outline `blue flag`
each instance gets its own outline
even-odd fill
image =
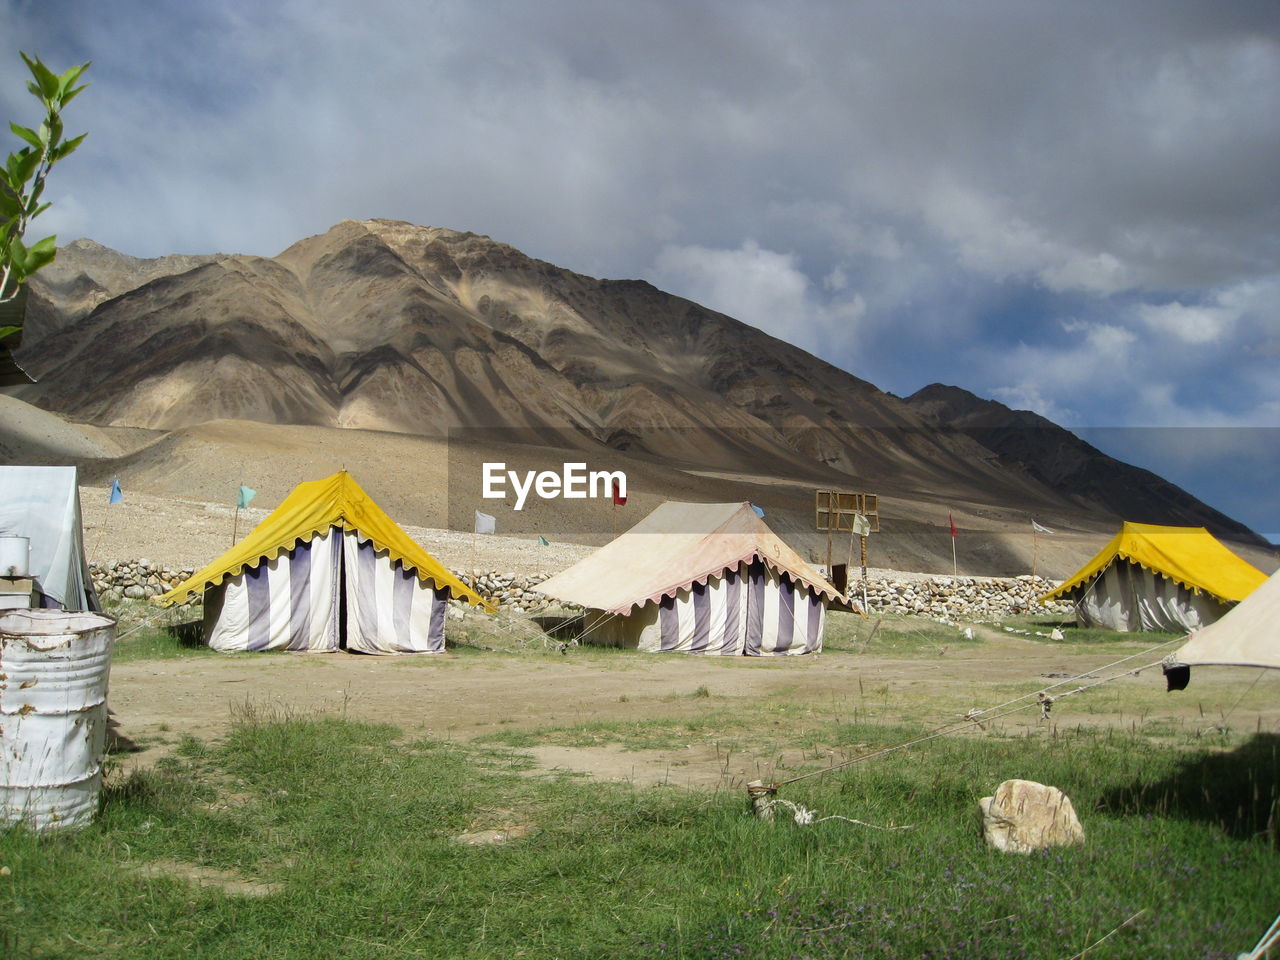
[[[256,495],[256,491],[241,484],[238,491],[237,508],[242,509],[246,508],[250,502]]]
[[[765,513],[763,509],[755,504],[751,504],[752,509],[757,515],[759,517],[763,519],[765,517]]]
[[[113,504],[121,502],[123,498],[119,480],[117,478],[113,480],[108,503]]]

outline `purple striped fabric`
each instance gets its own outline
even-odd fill
[[[377,615],[376,578],[377,556],[372,541],[358,542],[357,557],[357,574],[354,578],[348,577],[345,587],[356,595],[357,621],[354,625],[362,646],[380,647],[379,641]],[[348,623],[348,636],[354,624]],[[352,605],[349,601],[348,610],[349,615]]]
[[[660,638],[660,651],[667,651],[676,649],[679,644],[679,614],[673,597],[668,596],[662,598],[659,604]]]
[[[784,655],[789,649],[792,643],[795,627],[795,607],[796,599],[795,586],[788,577],[782,576],[778,578],[778,636],[773,652],[778,655]]]
[[[263,561],[253,568],[244,570],[244,580],[246,588],[249,610],[248,639],[246,650],[263,650],[269,647],[271,638],[270,593],[268,562]]]
[[[760,656],[764,626],[763,613],[765,601],[765,593],[768,581],[767,572],[762,561],[754,560],[748,570],[747,622],[744,646],[744,654],[750,656]]]
[[[706,651],[711,639],[710,624],[711,618],[711,599],[707,583],[694,583],[691,588],[694,611],[694,632],[690,646],[690,653],[701,653]]]
[[[443,651],[445,647],[445,633],[447,606],[447,597],[444,590],[431,590],[432,596],[432,604],[429,633],[430,649],[434,651]]]
[[[735,655],[739,652],[741,628],[741,601],[742,579],[740,567],[729,570],[726,575],[724,588],[725,600],[725,621],[722,642],[718,652],[724,654]]]
[[[808,605],[808,619],[805,652],[810,653],[820,649],[823,621],[823,615],[824,609],[820,597],[811,591],[805,591]]]
[[[311,642],[310,632],[311,626],[310,586],[313,541],[302,541],[297,544],[287,560],[290,576],[290,637],[286,649],[293,650],[306,650],[310,648]]]

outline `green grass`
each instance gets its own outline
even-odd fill
[[[978,635],[971,639],[964,635],[962,626],[952,626],[925,618],[894,614],[871,614],[865,619],[858,615],[836,611],[828,614],[824,634],[823,652],[838,653],[865,653],[878,656],[891,655],[896,658],[932,657],[945,656],[948,651],[970,648],[982,642]]]
[[[805,826],[751,819],[737,790],[717,795],[517,775],[521,763],[502,750],[406,738],[395,728],[323,718],[272,719],[249,708],[223,744],[183,739],[178,755],[157,769],[109,785],[99,823],[71,837],[40,840],[19,829],[0,837],[0,957],[251,958],[860,957],[1068,958],[1139,913],[1095,952],[1098,957],[1231,957],[1257,940],[1280,900],[1280,860],[1273,842],[1280,737],[1258,736],[1211,751],[1108,732],[1037,740],[949,739],[785,787],[781,796],[819,811],[911,830],[887,832],[836,820]],[[1020,858],[990,852],[976,835],[975,800],[1012,776],[1054,784],[1070,793],[1089,835],[1085,846]],[[149,863],[175,862],[282,886],[257,899],[138,869]],[[844,723],[830,735],[852,745],[893,743],[913,730]],[[529,835],[501,846],[467,846],[454,839],[465,832],[526,827]]]
[[[188,627],[159,625],[155,626],[140,626],[118,631],[119,638],[111,652],[111,663],[128,663],[134,660],[165,660],[190,657],[211,657],[217,653],[207,647],[195,631]]]
[[[1147,647],[1180,638],[1183,634],[1159,631],[1123,632],[1100,628],[1081,627],[1070,621],[1064,622],[1060,620],[1043,616],[1007,617],[1002,623],[1019,629],[1030,630],[1034,639],[1049,643],[1072,644],[1089,644],[1118,643],[1140,644]],[[1057,641],[1052,639],[1051,634],[1056,627],[1063,635],[1063,640]],[[1045,636],[1036,636],[1036,630]]]

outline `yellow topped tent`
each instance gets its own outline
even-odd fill
[[[820,651],[826,604],[845,599],[769,528],[750,503],[667,503],[603,548],[537,587],[545,595],[588,608],[583,637],[597,643],[632,647],[651,652],[683,652],[728,655],[780,655]]]
[[[231,651],[273,649],[328,651],[342,649],[373,653],[442,651],[446,602],[452,598],[493,609],[406,535],[344,470],[323,480],[300,483],[245,539],[171,591],[155,599],[169,605],[204,593],[206,639],[216,649]]]
[[[1266,575],[1230,551],[1203,527],[1180,527],[1124,522],[1121,531],[1093,558],[1057,588],[1039,598],[1041,602],[1071,598],[1084,625],[1121,630],[1166,630],[1175,632],[1195,629],[1217,620],[1233,604],[1243,599],[1266,580]]]

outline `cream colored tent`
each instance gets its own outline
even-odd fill
[[[589,642],[660,652],[763,656],[811,653],[821,649],[827,604],[845,599],[771,530],[748,502],[711,504],[668,502],[600,550],[538,586],[545,595],[587,608],[582,635]]]
[[[1247,598],[1217,621],[1193,633],[1187,642],[1169,658],[1172,663],[1186,667],[1214,665],[1256,667],[1280,669],[1280,572],[1277,572]]]
[[[1170,690],[1184,690],[1189,681],[1191,666],[1232,666],[1280,669],[1280,570],[1217,621],[1195,632],[1184,645],[1166,659],[1164,671]],[[1238,955],[1243,960],[1258,960],[1271,955],[1269,951],[1280,945],[1280,917],[1278,917],[1252,950]]]
[[[156,601],[166,605],[204,594],[204,633],[210,646],[225,652],[278,649],[313,652],[347,651],[382,654],[443,651],[447,600],[457,599],[489,609],[489,605],[419,546],[343,471],[324,479],[302,483],[241,542]]]
[[[1174,632],[1193,630],[1212,623],[1264,582],[1267,576],[1229,550],[1202,527],[1176,527],[1125,522],[1121,530],[1088,563],[1054,590],[1039,598],[1043,602],[1067,598],[1075,604],[1080,624],[1122,631],[1164,630]]]

